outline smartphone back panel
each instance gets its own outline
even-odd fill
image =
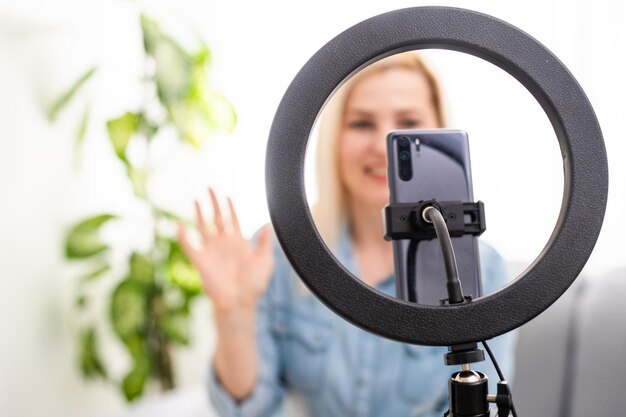
[[[391,203],[409,203],[427,200],[473,202],[473,196],[467,133],[460,130],[437,129],[435,130],[411,130],[395,131],[389,134],[387,139],[388,175]],[[419,242],[408,240],[393,240],[397,296],[402,299],[423,304],[438,305],[441,299],[447,298],[445,269],[439,243],[436,239]],[[452,238],[460,278],[464,294],[475,298],[481,296],[477,237],[467,235],[462,237]],[[398,140],[403,140],[403,147],[398,146]],[[410,146],[406,148],[406,139],[409,139]],[[411,153],[408,161],[407,150]]]

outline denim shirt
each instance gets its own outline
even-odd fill
[[[257,346],[259,358],[259,377],[251,394],[241,402],[236,402],[221,385],[211,367],[208,380],[210,398],[220,416],[265,417],[279,415],[285,394],[295,395],[308,416],[333,417],[378,417],[387,416],[402,417],[441,417],[447,408],[448,380],[457,367],[444,366],[443,356],[448,348],[411,345],[388,340],[360,329],[339,317],[303,288],[277,243],[274,239],[275,268],[268,288],[259,303],[257,318]],[[504,262],[497,252],[482,242],[480,248],[482,282],[485,294],[492,292],[506,283],[509,279]],[[506,378],[511,381],[514,354],[515,334],[510,333],[491,340],[490,345]],[[355,275],[359,276],[351,241],[345,230],[340,234],[335,257]],[[488,359],[484,362],[473,364],[471,368],[487,374],[490,386],[489,392],[495,394],[496,372]],[[378,290],[389,295],[395,295],[394,276],[390,276],[377,286]]]

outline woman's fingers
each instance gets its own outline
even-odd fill
[[[225,232],[224,223],[221,211],[220,206],[215,193],[211,187],[209,187],[210,198],[212,202],[215,220],[215,223],[218,234],[222,235],[226,233]]]
[[[239,221],[231,199],[227,197],[228,207],[229,205],[230,222],[227,224],[221,210],[221,207],[216,194],[212,187],[208,189],[214,214],[213,225],[207,224],[200,205],[198,201],[194,201],[196,220],[197,225],[204,244],[209,243],[215,232],[218,235],[234,234],[236,236],[241,236],[241,231]],[[214,229],[209,227],[214,225]]]
[[[200,204],[196,199],[194,202],[196,218],[196,223],[204,244],[208,243],[210,239],[210,232],[208,226],[205,221]]]
[[[232,200],[228,196],[227,200],[230,212],[230,216],[232,224],[233,233],[238,236],[241,235],[241,231],[240,226],[238,219]]]
[[[259,233],[259,237],[258,237],[256,250],[258,255],[262,255],[266,254],[271,251],[271,234],[270,225],[266,225]]]
[[[262,291],[266,288],[270,278],[274,260],[272,250],[272,246],[271,229],[270,225],[266,225],[259,233],[254,255],[255,263],[254,263],[256,272],[255,281],[255,288]]]
[[[197,265],[198,257],[198,252],[189,241],[186,233],[186,229],[184,225],[179,224],[178,229],[178,239],[184,252],[191,262],[195,265]]]

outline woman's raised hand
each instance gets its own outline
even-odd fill
[[[207,224],[199,202],[195,202],[196,221],[201,240],[200,246],[196,247],[189,242],[184,225],[179,227],[178,238],[185,253],[200,273],[204,290],[213,302],[216,313],[226,314],[255,311],[257,300],[267,287],[269,282],[274,263],[269,225],[260,230],[256,247],[254,247],[242,236],[237,216],[231,199],[227,198],[230,216],[224,217],[214,190],[209,187],[209,192],[214,214],[214,229]]]

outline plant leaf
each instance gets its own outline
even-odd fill
[[[106,379],[107,377],[107,372],[98,354],[97,349],[98,339],[94,328],[89,328],[81,332],[80,337],[80,368],[83,375],[84,376],[91,379],[99,377]]]
[[[183,217],[177,214],[167,210],[163,209],[156,209],[156,213],[166,219],[173,221],[177,223],[191,224],[192,222],[183,218]]]
[[[153,52],[153,56],[156,62],[156,74],[155,74],[159,97],[165,104],[183,99],[188,93],[192,68],[189,55],[174,41],[170,38],[162,37],[157,44]]]
[[[102,214],[85,219],[74,226],[67,235],[65,245],[65,254],[68,259],[80,259],[90,257],[105,251],[108,247],[101,240],[98,235],[101,226],[110,220],[118,217],[111,214]]]
[[[131,182],[133,193],[137,196],[142,199],[146,197],[146,190],[147,174],[145,170],[137,169],[128,163],[127,164],[127,175]]]
[[[140,114],[128,112],[117,118],[109,120],[107,123],[108,134],[116,154],[125,164],[129,164],[126,155],[126,148],[132,136],[136,131],[139,124]]]
[[[170,240],[170,249],[166,268],[167,274],[172,282],[186,292],[193,294],[197,294],[201,292],[202,288],[201,280],[199,274],[185,255],[179,243],[173,240]]]
[[[74,163],[75,167],[80,167],[80,155],[82,148],[83,143],[86,135],[90,113],[90,108],[87,106],[84,111],[79,124],[76,135],[74,151]]]
[[[166,107],[171,120],[176,127],[182,139],[195,147],[200,147],[205,139],[209,136],[211,132],[218,131],[232,132],[237,122],[236,112],[228,100],[222,95],[211,87],[204,64],[201,59],[195,63],[191,77],[188,95],[182,101],[166,103]]]
[[[182,345],[188,345],[190,341],[190,336],[189,319],[184,314],[175,312],[170,312],[159,322],[159,326],[169,341]]]
[[[142,133],[146,138],[150,139],[156,135],[160,129],[160,125],[150,120],[146,117],[145,113],[141,113],[137,128],[137,132]]]
[[[198,49],[192,56],[192,58],[194,65],[205,67],[211,65],[212,54],[210,49],[206,43],[200,41],[200,45]]]
[[[135,361],[133,368],[124,378],[122,382],[122,389],[126,399],[130,402],[141,396],[146,382],[149,376],[150,368],[147,358],[143,357],[137,357]]]
[[[70,101],[79,90],[93,75],[97,69],[96,67],[92,67],[86,72],[63,94],[61,96],[57,101],[53,104],[48,113],[48,117],[50,121],[54,121],[59,113]]]
[[[196,148],[201,148],[205,138],[210,134],[211,130],[210,126],[203,111],[192,102],[188,100],[168,104],[167,108],[170,119],[176,128],[181,139]]]
[[[101,266],[87,274],[83,275],[80,280],[84,283],[89,282],[95,280],[101,276],[110,269],[110,265],[106,264]]]
[[[79,150],[84,140],[87,130],[89,117],[90,113],[90,107],[86,105],[78,127],[76,135],[76,146]]]
[[[145,332],[148,318],[147,303],[149,288],[135,280],[125,279],[115,288],[111,296],[110,314],[112,327],[119,338],[125,342]]]
[[[154,282],[155,268],[151,260],[148,256],[141,254],[137,252],[133,252],[131,255],[129,260],[130,270],[128,279],[136,281],[145,285],[149,285]]]
[[[81,310],[85,308],[88,302],[88,300],[87,298],[83,293],[76,298],[76,307]]]
[[[142,14],[140,17],[140,23],[142,31],[143,39],[144,51],[149,54],[153,49],[153,44],[156,37],[160,36],[160,31],[157,23],[153,20]]]
[[[126,347],[132,358],[136,361],[141,357],[148,358],[149,354],[146,345],[146,335],[137,334],[125,340]]]
[[[154,58],[156,66],[155,78],[159,99],[165,104],[178,101],[184,98],[188,93],[192,68],[192,57],[173,39],[163,34],[156,22],[142,15],[141,20],[142,31],[144,39],[144,47],[147,54]]]
[[[142,15],[142,27],[144,38],[144,47],[147,53],[155,59],[155,78],[159,99],[167,111],[169,119],[175,126],[181,139],[195,147],[199,148],[212,131],[223,131],[232,132],[236,123],[236,114],[231,104],[220,94],[211,87],[207,76],[206,69],[211,60],[211,51],[203,42],[194,54],[189,53],[170,37],[164,35],[156,23]]]
[[[222,95],[215,91],[213,91],[206,99],[206,104],[203,108],[204,114],[213,130],[222,131],[229,133],[231,133],[236,125],[237,121],[237,115],[231,103]]]

